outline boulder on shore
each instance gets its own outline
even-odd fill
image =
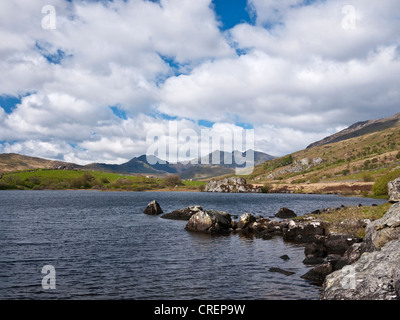
[[[391,208],[382,218],[368,224],[366,231],[366,235],[362,243],[356,243],[347,249],[343,257],[346,263],[353,263],[343,267],[342,269],[334,272],[326,277],[320,299],[332,299],[337,300],[341,299],[364,300],[387,300],[400,299],[400,203],[396,203]]]
[[[232,222],[230,214],[222,211],[212,210],[207,210],[203,211],[200,211],[191,216],[185,228],[186,230],[206,233],[217,234],[223,234],[228,233],[232,231]]]
[[[400,202],[400,177],[388,183],[388,189],[389,201],[392,202]]]
[[[203,207],[197,205],[195,206],[191,206],[184,209],[179,209],[169,213],[163,215],[160,217],[164,219],[179,220],[184,220],[188,221],[191,217],[193,215],[200,211],[203,211]]]
[[[144,213],[150,215],[157,215],[163,213],[163,212],[159,204],[156,200],[152,200],[147,206],[143,212]]]
[[[285,207],[281,207],[279,211],[275,215],[275,217],[286,219],[289,218],[293,218],[297,216],[294,211],[291,210]]]

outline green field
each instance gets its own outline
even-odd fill
[[[3,174],[0,180],[0,190],[10,189],[29,190],[53,190],[76,189],[88,189],[110,191],[146,191],[172,188],[178,190],[200,190],[205,183],[197,181],[191,181],[181,180],[171,185],[167,178],[154,178],[142,176],[135,176],[95,171],[71,170],[51,170],[40,169],[34,170]]]

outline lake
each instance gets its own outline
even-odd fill
[[[283,206],[290,208],[300,215],[325,207],[380,204],[381,200],[323,195],[275,194],[232,194],[189,192],[106,192],[84,191],[0,191],[0,299],[205,299],[209,300],[226,299],[248,300],[273,299],[318,299],[320,288],[301,278],[311,267],[303,264],[304,246],[284,242],[280,236],[267,240],[243,237],[236,234],[225,236],[212,236],[188,232],[184,228],[187,222],[162,219],[158,216],[149,216],[142,213],[147,204],[155,198],[165,213],[192,205],[200,205],[205,209],[223,210],[237,216],[247,212],[268,217],[274,214]],[[46,265],[54,266],[56,289],[42,289],[42,268]],[[272,267],[279,267],[296,273],[289,276],[268,271]],[[279,257],[286,254],[291,260],[283,260]]]

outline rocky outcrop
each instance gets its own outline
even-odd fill
[[[179,209],[169,213],[163,215],[160,217],[164,219],[181,220],[188,220],[192,217],[191,216],[199,212],[199,211],[203,211],[203,207],[197,205],[195,206],[191,206],[184,209]]]
[[[214,234],[224,234],[228,233],[232,231],[232,222],[230,214],[222,211],[210,210],[206,210],[204,211],[200,211],[191,216],[185,228],[186,230],[191,231],[207,233]]]
[[[162,213],[164,213],[163,212],[160,206],[156,201],[157,200],[153,200],[153,201],[149,203],[143,212],[144,213],[150,215],[158,215]]]
[[[345,266],[340,270],[332,273],[326,277],[323,287],[323,290],[320,298],[326,300],[396,300],[400,298],[400,240],[395,240],[387,243],[378,251],[364,253],[355,264]]]
[[[274,172],[270,173],[267,177],[267,179],[274,179],[285,174],[292,173],[297,173],[302,172],[308,170],[313,167],[317,166],[323,163],[324,161],[323,159],[318,157],[319,158],[314,158],[310,160],[309,158],[305,158],[298,160],[294,161],[294,163]]]
[[[315,242],[319,242],[325,234],[325,225],[321,222],[312,220],[310,221],[304,221],[294,222],[292,219],[288,224],[288,228],[283,230],[283,236],[284,240],[289,241],[300,243]]]
[[[285,207],[281,207],[279,211],[275,214],[275,217],[286,219],[289,218],[293,218],[297,216],[294,211],[291,210]]]
[[[208,182],[205,188],[205,192],[221,192],[242,193],[260,193],[262,188],[255,187],[251,184],[247,184],[246,179],[239,177],[231,177],[220,180],[212,180]]]
[[[368,224],[363,242],[354,244],[348,248],[343,256],[346,265],[340,270],[334,272],[326,277],[321,295],[321,299],[327,299],[386,300],[399,299],[400,277],[400,202],[393,205],[389,211],[382,218]]]
[[[392,240],[400,239],[400,203],[395,203],[391,208],[384,216],[383,218],[376,220],[368,225],[366,229],[366,234],[364,238],[363,251],[372,252],[370,251],[378,250],[384,246],[388,242]]]
[[[399,202],[400,200],[400,177],[388,183],[388,187],[389,201],[394,203],[395,202]]]

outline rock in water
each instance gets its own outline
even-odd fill
[[[163,213],[163,212],[159,204],[154,200],[153,201],[149,203],[143,212],[144,213],[150,215],[157,215]]]
[[[237,225],[237,229],[238,228],[242,229],[246,227],[251,223],[256,221],[256,220],[255,216],[250,213],[244,213],[244,214],[240,216],[239,221]]]
[[[175,210],[175,211],[163,215],[160,217],[164,219],[181,220],[186,220],[186,221],[190,219],[192,215],[193,215],[200,211],[203,211],[203,208],[201,206],[195,205],[197,206],[191,206],[184,209]]]
[[[202,232],[206,233],[219,234],[229,233],[231,231],[232,223],[230,214],[222,211],[210,210],[200,211],[195,214],[191,216],[185,228],[186,230],[191,231]]]
[[[280,268],[274,267],[273,267],[268,270],[271,272],[275,272],[283,274],[287,276],[289,276],[295,274],[295,272],[285,270]]]
[[[285,207],[282,207],[275,215],[275,217],[282,218],[292,218],[297,216],[293,211]]]
[[[389,201],[392,202],[400,202],[400,177],[388,183],[388,187]]]

